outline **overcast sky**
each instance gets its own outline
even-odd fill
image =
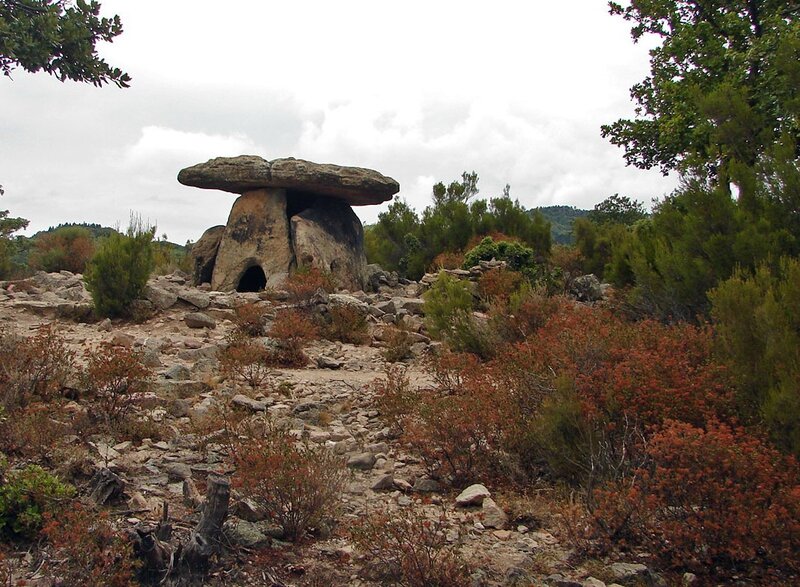
[[[126,227],[131,210],[142,215],[175,242],[197,239],[208,226],[225,223],[235,195],[180,186],[175,178],[181,168],[218,156],[256,154],[269,159],[292,156],[318,162],[373,168],[400,181],[402,197],[419,211],[429,204],[432,184],[459,178],[462,171],[477,171],[481,197],[498,196],[507,182],[524,207],[564,204],[588,208],[615,192],[649,202],[672,191],[677,180],[626,167],[621,151],[600,137],[600,125],[634,113],[628,89],[649,71],[646,47],[633,45],[625,22],[608,14],[605,0],[503,1],[440,0],[392,2],[364,0],[274,2],[266,0],[102,0],[102,15],[120,14],[125,32],[112,43],[99,46],[101,55],[133,77],[131,89],[99,88],[16,70],[12,79],[0,78],[0,184],[6,189],[0,207],[31,221],[27,234],[64,222],[93,222]],[[372,223],[385,205],[355,208],[362,220]]]

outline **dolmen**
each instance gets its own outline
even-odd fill
[[[178,181],[184,185],[239,194],[233,205],[226,225],[210,227],[192,247],[195,284],[210,283],[212,289],[223,291],[258,291],[266,287],[279,287],[289,274],[302,267],[316,267],[328,273],[339,287],[355,291],[364,287],[367,265],[362,224],[350,206],[374,205],[389,201],[399,190],[398,182],[371,169],[317,163],[291,158],[267,160],[257,156],[243,156],[218,158],[180,170]]]

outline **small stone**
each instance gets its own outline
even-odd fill
[[[267,410],[267,406],[265,402],[258,401],[251,398],[242,394],[238,394],[231,399],[232,403],[238,406],[247,408],[253,411],[259,412],[263,412]]]
[[[506,572],[503,583],[503,587],[529,587],[534,584],[534,579],[526,570],[519,567],[510,567]]]
[[[114,346],[127,348],[131,348],[135,342],[135,338],[131,335],[121,332],[116,332],[112,337],[111,341],[111,345]]]
[[[585,587],[606,587],[606,584],[602,581],[593,577],[589,577],[583,581],[582,586]]]
[[[391,490],[395,488],[393,475],[388,474],[382,476],[372,485],[371,490],[376,491]]]
[[[316,360],[317,366],[320,368],[335,370],[340,369],[344,365],[343,361],[324,355],[320,355]]]
[[[169,463],[164,467],[170,481],[182,481],[192,477],[192,472],[190,466],[184,463],[177,462]]]
[[[694,584],[697,580],[697,576],[693,573],[687,572],[683,574],[682,579],[682,584],[685,585],[690,585]]]
[[[372,453],[366,452],[353,455],[347,460],[347,467],[360,470],[371,470],[376,462],[375,456]]]
[[[647,566],[639,563],[613,563],[610,568],[611,575],[618,581],[623,582],[629,582],[649,578],[651,574]]]
[[[408,492],[413,489],[412,485],[407,481],[403,479],[399,478],[394,478],[394,487],[399,490],[403,492]]]
[[[495,531],[491,533],[498,539],[503,541],[507,541],[511,538],[512,532],[507,530],[495,530]]]
[[[190,328],[205,328],[212,329],[216,328],[216,321],[212,317],[200,312],[193,312],[185,314],[184,318],[185,324]]]
[[[187,380],[191,379],[191,374],[190,370],[186,367],[182,365],[177,364],[170,367],[164,374],[164,378],[172,380]]]
[[[485,498],[491,497],[491,494],[485,486],[481,484],[473,484],[462,491],[456,498],[456,506],[465,507],[475,505],[481,505]]]
[[[489,528],[504,529],[508,521],[508,519],[504,511],[490,498],[485,498],[483,502],[481,513],[483,525]]]
[[[414,491],[422,493],[427,493],[440,492],[442,489],[441,484],[437,481],[433,479],[427,478],[422,478],[417,480],[413,487]]]

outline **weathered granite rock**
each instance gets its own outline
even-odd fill
[[[242,193],[259,188],[281,188],[338,198],[352,205],[362,205],[379,204],[388,200],[399,191],[399,185],[395,180],[370,169],[315,163],[293,158],[277,159],[269,161],[257,156],[242,155],[237,157],[221,157],[181,170],[177,180],[184,185],[209,189],[216,189],[236,193]]]
[[[267,286],[279,285],[285,278],[294,264],[294,255],[291,247],[285,190],[275,189],[261,189],[247,192],[236,200],[232,209],[218,250],[211,283],[213,289],[224,290],[256,291]],[[252,273],[253,285],[249,285],[248,270]]]
[[[365,284],[367,260],[364,250],[364,235],[361,221],[347,204],[334,200],[319,199],[313,206],[291,217],[291,234],[293,248],[298,266],[313,266],[330,273],[333,280],[339,286],[352,291],[363,289]]]
[[[220,243],[222,239],[225,229],[225,225],[217,225],[206,230],[197,242],[193,244],[191,251],[193,262],[193,279],[195,284],[210,283],[212,278],[215,263]]]

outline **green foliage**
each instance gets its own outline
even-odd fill
[[[551,239],[554,244],[568,245],[574,243],[573,232],[573,225],[574,221],[587,215],[589,211],[569,206],[548,206],[544,207],[538,207],[528,211],[532,214],[538,212],[551,226]]]
[[[751,274],[741,271],[722,283],[709,294],[712,304],[712,315],[716,324],[718,351],[735,376],[738,404],[741,417],[746,421],[764,421],[773,441],[782,449],[800,454],[800,322],[800,259],[784,259],[775,270],[764,264]]]
[[[754,216],[744,209],[741,199],[733,200],[723,187],[711,187],[698,180],[689,180],[674,194],[656,207],[650,223],[636,228],[635,242],[631,243],[630,263],[636,284],[632,300],[643,312],[665,318],[691,319],[708,312],[709,304],[706,292],[731,276],[737,266],[752,270],[762,261],[798,252],[798,240],[788,230],[773,222],[765,212]],[[771,195],[765,193],[758,205],[763,208],[771,206]]]
[[[643,204],[636,200],[632,200],[626,196],[619,196],[619,194],[614,194],[596,205],[593,210],[588,213],[588,219],[598,224],[613,223],[627,225],[631,225],[647,216]]]
[[[633,2],[625,6],[610,1],[611,11],[632,23],[631,33],[635,42],[646,36],[655,36],[661,43],[651,50],[651,74],[631,89],[631,95],[637,103],[637,117],[632,120],[621,120],[603,127],[603,134],[614,144],[625,147],[627,163],[646,169],[657,167],[666,172],[679,167],[705,170],[719,176],[721,185],[726,185],[734,160],[751,166],[763,151],[785,132],[798,137],[797,115],[800,110],[796,94],[800,57],[800,28],[796,3],[791,1],[756,0],[707,4],[681,0],[658,0],[647,2]]]
[[[110,18],[99,17],[100,4],[94,1],[40,0],[1,0],[0,5],[0,69],[7,77],[18,66],[30,72],[44,71],[63,81],[68,79],[100,86],[110,82],[120,87],[128,87],[130,80],[128,75],[117,68],[113,68],[97,55],[95,45],[101,41],[112,42],[115,37],[122,33],[122,26],[118,15]]]
[[[126,234],[114,233],[99,243],[95,255],[88,264],[84,277],[85,282],[94,302],[96,312],[103,316],[121,316],[130,315],[130,305],[142,292],[153,268],[153,257],[152,242],[155,232],[155,227],[145,226],[139,218],[132,218]]]
[[[475,247],[467,252],[465,256],[464,267],[468,268],[479,264],[480,261],[488,261],[494,259],[498,261],[505,261],[512,271],[526,272],[532,269],[536,265],[535,253],[532,249],[517,242],[503,241],[495,241],[490,237],[486,237]]]
[[[45,513],[56,508],[59,501],[72,497],[76,491],[72,486],[61,482],[58,478],[48,473],[39,466],[30,465],[23,469],[8,473],[0,486],[0,535],[7,539],[35,539],[43,524]]]
[[[427,207],[420,217],[405,202],[395,201],[379,218],[378,222],[365,230],[365,245],[370,262],[379,263],[384,269],[397,271],[406,277],[419,278],[430,268],[435,258],[443,253],[458,253],[476,238],[494,233],[501,233],[519,240],[533,249],[538,256],[545,257],[550,251],[550,226],[539,212],[529,213],[508,195],[508,190],[500,197],[487,200],[476,199],[478,176],[473,172],[462,174],[462,179],[446,186],[440,182],[433,187],[433,205]]]
[[[445,272],[441,272],[429,290],[422,295],[426,303],[424,307],[426,326],[432,336],[445,338],[454,331],[456,324],[471,319],[471,314],[473,307],[473,296],[467,284]]]
[[[16,251],[15,243],[10,238],[13,233],[26,228],[29,222],[25,219],[17,217],[9,217],[9,210],[0,210],[0,279],[7,279],[12,271],[14,267],[12,259]],[[0,187],[0,196],[5,192],[0,185]]]

